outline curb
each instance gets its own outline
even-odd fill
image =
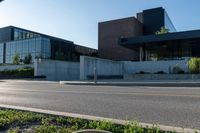
[[[96,82],[98,83],[90,82],[86,82],[82,81],[78,82],[70,81],[60,81],[60,84],[63,85],[82,85],[99,86],[144,86],[161,87],[200,87],[200,82]]]
[[[0,104],[0,108],[5,108],[19,110],[24,111],[28,111],[32,112],[45,114],[52,115],[68,117],[78,118],[83,119],[91,120],[106,121],[110,121],[116,124],[121,124],[123,125],[128,123],[129,121],[122,120],[109,118],[93,116],[89,115],[79,114],[65,112],[53,111],[40,109],[34,108],[24,107],[8,105]],[[164,125],[159,125],[159,128],[164,131],[172,131],[170,132],[176,131],[178,133],[194,133],[194,131],[193,129],[177,127],[166,126]],[[143,128],[147,127],[151,127],[155,126],[155,125],[147,123],[139,123]],[[198,132],[196,133],[200,133],[200,130],[195,130]]]

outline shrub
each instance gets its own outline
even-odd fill
[[[188,66],[189,72],[193,74],[195,74],[200,73],[200,58],[193,57],[195,58],[191,58],[188,62],[187,64]]]
[[[157,71],[159,72],[155,72],[155,74],[166,74],[166,72],[162,71]]]
[[[176,74],[184,74],[185,73],[180,67],[177,63],[173,68],[173,73]]]
[[[30,67],[23,67],[25,68],[21,68],[17,69],[18,76],[26,76],[24,77],[29,76],[34,76],[34,69]]]
[[[30,67],[23,67],[25,68],[21,68],[14,70],[8,70],[0,71],[0,75],[5,76],[10,76],[25,77],[29,77],[34,76],[34,69]]]
[[[31,54],[29,54],[26,56],[25,57],[23,61],[24,64],[30,64],[32,60],[32,58]]]
[[[152,74],[149,72],[140,71],[139,73],[135,73],[138,74]]]

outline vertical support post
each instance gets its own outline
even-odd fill
[[[148,61],[148,52],[149,51],[145,50],[145,61]]]
[[[38,76],[38,59],[34,59],[34,76]]]
[[[95,58],[94,67],[94,82],[96,85],[97,81],[97,69],[96,62],[97,62]]]
[[[4,43],[3,46],[3,64],[6,63],[6,43]]]
[[[143,61],[144,55],[143,47],[141,46],[139,49],[139,55],[140,57],[139,56],[140,61]]]

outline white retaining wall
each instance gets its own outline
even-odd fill
[[[81,80],[85,80],[88,79],[88,76],[93,76],[94,74],[94,67],[96,66],[98,76],[117,76],[121,75],[138,73],[142,71],[144,72],[155,73],[161,71],[166,72],[164,73],[169,73],[173,71],[173,67],[177,65],[183,70],[188,73],[187,60],[181,60],[161,61],[147,61],[141,62],[121,61],[115,61],[104,59],[97,58],[84,56],[81,56],[80,61],[80,78]]]
[[[81,56],[80,59],[80,79],[83,80],[84,80],[88,79],[88,76],[93,76],[94,74],[94,69],[96,66],[96,71],[98,76],[119,76],[119,75],[123,76],[123,63],[116,61],[115,61],[104,59],[97,58],[85,56]]]
[[[42,60],[40,61],[36,60],[34,61],[34,65],[14,65],[0,66],[0,71],[7,69],[10,70],[26,67],[34,67],[34,74],[35,76],[39,76],[43,75],[47,77],[48,78],[45,79],[54,81],[65,80],[84,80],[88,79],[88,76],[94,76],[94,67],[96,67],[96,71],[98,76],[122,76],[127,74],[131,74],[138,73],[141,71],[153,73],[160,71],[165,71],[163,72],[169,73],[169,69],[170,67],[172,72],[173,67],[178,64],[178,66],[184,70],[186,72],[188,71],[187,64],[187,60],[183,60],[163,61],[149,61],[139,62],[123,61],[123,62],[97,58],[85,56],[81,56],[80,59],[80,63],[73,62],[69,62],[50,60]]]
[[[184,80],[188,79],[189,80],[200,79],[200,74],[125,74],[124,76],[124,80],[147,80],[145,81],[152,80]]]
[[[40,60],[42,61],[35,60],[34,63],[34,74],[35,76],[39,76],[43,75],[46,76],[46,80],[56,81],[65,80],[79,80],[80,76],[80,63],[74,62],[54,61],[56,60]]]
[[[26,65],[6,65],[0,66],[0,71],[9,70],[15,70],[21,68],[28,67],[32,67],[33,69],[34,65],[33,64],[30,64]]]
[[[125,61],[123,62],[124,66],[124,74],[137,73],[141,71],[153,73],[160,71],[164,71],[164,72],[168,73],[170,72],[170,68],[171,68],[171,72],[172,72],[173,67],[177,65],[183,70],[186,72],[188,71],[187,62],[187,60],[173,60],[169,61],[152,61],[136,62]]]

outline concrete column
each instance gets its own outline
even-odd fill
[[[85,68],[86,70],[85,65],[85,57],[84,56],[80,56],[80,80],[86,80],[87,78],[85,74]]]
[[[148,61],[148,52],[149,51],[145,50],[145,61]]]
[[[144,55],[143,47],[141,46],[139,49],[139,57],[140,61],[143,61]]]
[[[93,66],[94,68],[93,67],[94,71],[94,83],[97,83],[97,59],[95,59],[94,62]]]
[[[34,59],[34,76],[38,76],[38,59]]]

